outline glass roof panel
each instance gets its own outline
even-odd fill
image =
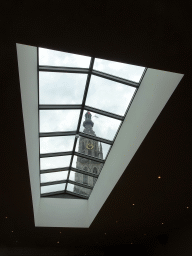
[[[87,74],[68,73],[52,72],[39,72],[39,98],[40,104],[81,104],[82,102],[87,76]]]
[[[56,172],[41,174],[41,183],[56,181],[63,180],[67,179],[68,173],[68,171],[59,171],[61,172]]]
[[[92,190],[90,189],[85,188],[75,185],[69,183],[67,184],[67,188],[66,190],[71,192],[85,196],[89,196]]]
[[[136,88],[119,83],[106,79],[96,76],[92,75],[90,83],[87,97],[85,105],[100,109],[106,111],[116,114],[120,115],[124,115],[127,108],[129,104],[136,89]]]
[[[77,182],[81,184],[85,184],[93,187],[97,179],[97,178],[92,177],[88,175],[83,174],[72,171],[70,171],[70,173],[69,180]]]
[[[94,66],[93,69],[116,76],[126,79],[136,82],[139,82],[145,68],[146,67],[144,67],[133,65],[123,63],[96,58],[94,62]]]
[[[64,191],[66,183],[61,184],[51,185],[46,186],[42,186],[41,189],[41,194],[52,192],[62,191],[60,192]]]
[[[92,129],[95,133],[96,136],[99,137],[109,140],[113,140],[116,133],[121,123],[121,121],[119,120],[104,116],[104,115],[97,114],[93,112],[89,112],[91,113],[91,119],[94,124]],[[85,115],[87,112],[88,111],[84,110],[83,115],[83,117],[81,121],[80,131],[82,132],[86,131],[83,125],[83,123],[85,120]]]
[[[82,55],[69,53],[65,52],[57,51],[44,48],[39,48],[39,65],[56,66],[75,67],[89,68],[91,57],[86,56]]]
[[[75,136],[55,136],[53,137],[40,137],[40,152],[41,154],[46,153],[52,153],[59,152],[72,151],[73,149],[73,147]]]
[[[73,131],[77,129],[77,126],[79,118],[80,110],[41,110],[39,111],[40,115],[40,132],[53,132],[60,131],[58,132],[65,131]]]
[[[98,142],[100,141],[93,140],[80,136],[77,142],[76,146],[75,151],[83,154],[92,156],[98,158],[105,159],[106,156],[111,146],[109,144]]]
[[[68,156],[62,156],[50,157],[40,158],[40,168],[41,170],[57,168],[68,167],[70,163],[71,157],[71,155],[66,155]]]
[[[76,168],[80,170],[84,170],[89,172],[93,172],[93,168],[92,168],[94,164],[94,167],[96,167],[98,171],[97,172],[98,175],[100,171],[101,171],[104,164],[102,163],[91,160],[81,157],[74,155],[72,165],[73,168]],[[85,165],[86,167],[88,169],[85,169]]]

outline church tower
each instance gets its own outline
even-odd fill
[[[87,155],[98,158],[103,159],[102,145],[98,141],[82,137],[80,137],[79,141],[79,145],[78,152]],[[96,174],[99,174],[103,166],[103,164],[95,161],[80,157],[77,157],[76,168],[84,171]],[[76,182],[85,184],[93,187],[97,179],[93,177],[78,173],[76,173],[75,176],[75,180]],[[92,135],[92,136],[96,136],[96,135],[92,128],[93,128],[94,123],[91,119],[91,114],[92,113],[88,112],[85,115],[85,120],[83,123],[84,128],[83,132]],[[79,188],[81,187],[74,186],[74,192],[80,194],[85,195],[89,195],[89,189],[85,188]]]

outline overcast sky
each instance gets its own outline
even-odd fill
[[[82,104],[87,74],[58,73],[54,72],[39,72],[39,94],[40,104]],[[103,110],[123,116],[135,91],[135,88],[95,76],[91,76],[90,84],[85,105]],[[77,128],[80,110],[40,110],[40,132],[67,131],[75,131]],[[90,63],[90,57],[39,48],[39,65],[78,67],[88,68]],[[94,69],[130,80],[138,82],[145,68],[127,64],[99,59],[95,59]],[[107,117],[91,112],[94,124],[93,129],[98,137],[101,137],[109,140],[113,140],[121,121]],[[52,137],[40,138],[40,153],[45,153],[71,151],[73,146],[74,136]],[[45,169],[69,166],[70,160],[70,156],[63,156],[59,157],[42,158],[40,161],[41,169]],[[41,182],[47,182],[53,180],[65,179],[67,171],[58,173],[46,174],[41,175]],[[42,193],[63,189],[63,184],[42,187]],[[102,143],[104,156],[105,158],[110,146]],[[83,131],[82,121],[86,120],[84,116],[86,112],[85,110],[79,131]],[[69,177],[74,180],[73,172]],[[73,192],[73,185],[69,187]]]

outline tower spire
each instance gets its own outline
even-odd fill
[[[84,120],[83,125],[85,128],[92,127],[93,127],[94,124],[92,120],[91,121],[91,116],[92,116],[90,112],[88,110],[85,115],[85,122]]]

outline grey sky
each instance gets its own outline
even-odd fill
[[[39,72],[39,80],[40,90],[39,92],[40,104],[81,104],[83,97],[87,75],[85,74],[59,73],[53,72]],[[86,105],[120,115],[124,115],[134,92],[135,88],[92,75],[86,101]],[[40,132],[69,131],[75,131],[77,128],[80,110],[40,110]],[[43,65],[76,67],[89,68],[90,57],[39,48],[39,64]],[[99,59],[95,59],[94,69],[137,82],[138,82],[145,68],[132,65],[104,60]],[[93,129],[98,137],[101,137],[112,141],[121,122],[120,121],[91,112],[94,124]],[[73,146],[74,136],[49,137],[40,139],[40,153],[47,153],[71,151]],[[71,156],[56,157],[42,158],[40,160],[41,169],[45,169],[69,166]],[[66,172],[59,173],[47,174],[41,175],[41,182],[47,182],[54,179],[55,180],[65,179]],[[43,193],[62,189],[62,184],[42,187],[41,192]],[[106,155],[110,146],[106,144],[102,143],[104,158]],[[84,111],[80,129],[81,133],[84,128],[82,125],[86,111]],[[74,156],[73,165],[76,168],[76,156]],[[74,173],[71,173],[70,179],[74,180]],[[73,185],[69,185],[68,189],[73,191]],[[77,144],[76,150],[79,148]]]
[[[93,69],[107,73],[111,74],[112,75],[124,78],[135,82],[139,82],[141,76],[144,70],[144,67],[137,66],[118,62],[105,60],[97,58],[96,57],[94,64]]]
[[[39,65],[58,66],[74,67],[78,67],[89,68],[90,60],[91,59],[90,57],[81,55],[63,52],[51,50],[43,48],[39,48]]]

